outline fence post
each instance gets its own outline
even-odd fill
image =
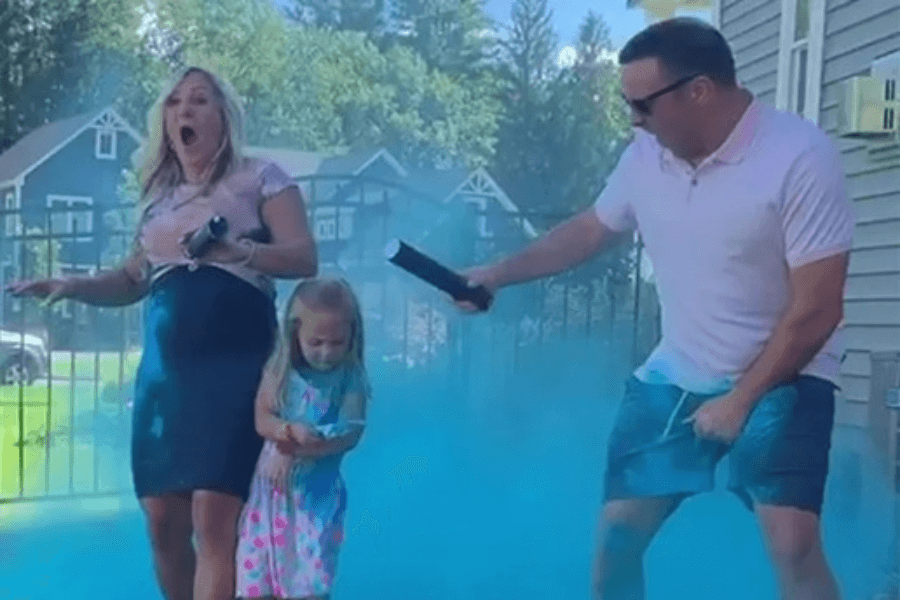
[[[643,249],[642,241],[639,235],[635,234],[635,252],[636,256],[634,274],[635,278],[634,287],[633,321],[632,342],[632,355],[631,366],[636,367],[640,359],[639,355],[642,349],[639,346],[640,300],[641,286],[641,277],[642,247]]]
[[[451,358],[454,364],[452,370],[455,381],[455,389],[462,395],[468,395],[472,392],[471,379],[472,345],[473,347],[471,317],[455,315],[456,327],[453,328],[454,332]],[[477,206],[468,202],[464,207],[461,249],[459,256],[461,263],[467,266],[471,266],[475,260],[477,237]]]

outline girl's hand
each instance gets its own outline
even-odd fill
[[[299,446],[302,446],[316,443],[324,439],[317,432],[310,428],[298,423],[291,423],[287,429],[288,435],[291,440],[292,441]]]
[[[290,472],[294,462],[293,456],[279,452],[269,452],[265,456],[260,465],[260,474],[266,480],[276,489],[283,490],[287,488]]]
[[[34,297],[43,300],[44,305],[51,305],[60,300],[71,296],[72,290],[71,280],[64,278],[52,278],[30,281],[15,282],[8,284],[5,288],[6,291],[17,297],[26,296]]]
[[[280,453],[294,457],[313,456],[319,444],[324,438],[313,430],[299,423],[291,423],[286,425],[285,432],[288,440],[279,440],[274,443]]]

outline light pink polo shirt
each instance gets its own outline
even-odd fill
[[[790,301],[789,269],[851,249],[854,223],[839,152],[828,136],[812,123],[754,100],[726,142],[695,169],[660,146],[654,135],[639,129],[594,206],[603,224],[616,231],[638,229],[653,267],[662,309],[662,340],[647,360],[634,375],[647,382],[673,383],[694,393],[717,393],[729,390],[760,353]],[[839,330],[802,372],[839,384],[839,361],[842,350]]]

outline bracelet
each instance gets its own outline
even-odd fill
[[[241,240],[241,244],[249,248],[249,252],[246,258],[238,264],[242,267],[250,267],[250,264],[254,257],[256,250],[258,244],[255,241],[245,238]]]

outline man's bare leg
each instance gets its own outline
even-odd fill
[[[594,598],[598,600],[645,600],[643,559],[646,550],[664,522],[674,511],[680,502],[681,497],[659,497],[609,501],[602,507],[596,558],[594,562],[593,582]]]
[[[766,540],[768,550],[778,576],[782,596],[784,600],[840,600],[840,595],[836,581],[826,561],[822,547],[819,518],[816,514],[788,506],[757,505],[755,509]]]

